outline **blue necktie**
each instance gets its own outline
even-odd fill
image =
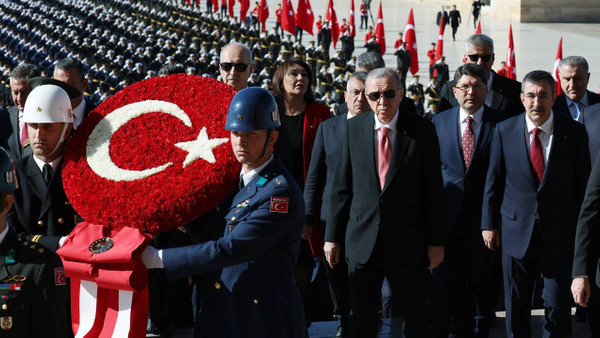
[[[582,111],[580,106],[581,104],[577,102],[573,101],[573,105],[575,109],[575,113],[574,120],[578,121],[581,115],[581,111]]]

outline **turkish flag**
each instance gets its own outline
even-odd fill
[[[516,80],[516,62],[515,55],[513,38],[512,29],[512,24],[510,24],[509,29],[509,43],[507,52],[506,65],[508,70],[506,76],[511,79]]]
[[[243,23],[246,19],[246,15],[250,5],[249,0],[237,0],[241,3],[240,14],[240,18]]]
[[[477,27],[475,33],[476,34],[482,34],[481,23],[481,17],[478,21]]]
[[[234,16],[234,12],[235,0],[229,0],[228,3],[228,10],[229,16],[233,18]]]
[[[354,4],[354,0],[351,0],[350,14],[348,22],[349,23],[348,25],[350,32],[350,36],[355,37],[355,15]]]
[[[266,0],[261,0],[259,10],[259,21],[262,25],[262,31],[265,32],[266,30],[266,22],[269,15],[269,9]]]
[[[440,27],[438,36],[438,40],[436,48],[435,61],[441,60],[440,59],[443,54],[443,38],[445,26],[444,17],[442,14],[440,22]]]
[[[410,71],[413,75],[417,73],[419,69],[418,62],[418,53],[416,36],[415,31],[415,24],[414,20],[413,9],[411,8],[406,26],[404,35],[407,46],[407,50],[410,52],[411,58],[411,64]]]
[[[312,11],[311,5],[309,0],[299,0],[297,8],[296,21],[296,25],[300,27],[303,31],[307,32],[312,35],[314,35],[313,32],[314,15]]]
[[[561,61],[563,57],[562,56],[562,36],[561,36],[558,47],[555,61],[553,71],[553,75],[555,83],[556,90],[556,94],[559,95],[563,93],[560,81],[559,74],[559,64]]]
[[[282,30],[286,31],[295,36],[295,26],[296,26],[293,6],[290,0],[283,0],[282,12],[281,23]]]
[[[213,6],[213,10],[215,13],[218,12],[219,8],[218,0],[212,0]]]
[[[382,11],[382,0],[380,0],[379,11],[378,16],[375,33],[377,40],[381,48],[381,55],[385,54],[386,49],[385,36],[384,25]]]
[[[327,8],[326,18],[330,23],[331,33],[333,42],[334,50],[336,47],[336,45],[339,38],[339,27],[337,19],[337,15],[333,4],[333,0],[329,0],[328,9]]]

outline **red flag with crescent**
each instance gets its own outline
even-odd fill
[[[284,0],[282,7],[282,13],[281,24],[282,30],[289,32],[291,34],[295,35],[295,25],[296,27],[294,11],[291,0]]]
[[[507,73],[507,77],[516,80],[516,58],[515,54],[513,38],[512,29],[512,24],[510,24],[509,29],[509,37],[508,48],[507,52],[506,65],[508,70]]]
[[[296,23],[302,30],[307,32],[312,35],[314,35],[313,32],[314,15],[312,11],[311,5],[309,0],[299,0],[297,8],[296,19]]]
[[[351,0],[350,14],[348,22],[348,26],[350,30],[350,36],[355,37],[356,33],[355,32],[356,27],[355,22],[355,11],[354,0]]]
[[[552,74],[554,78],[556,90],[556,94],[559,95],[563,93],[560,81],[559,72],[559,65],[563,57],[562,54],[562,36],[561,36],[557,50],[557,52],[555,60]]]
[[[382,8],[382,1],[380,1],[378,16],[375,35],[380,46],[382,55],[385,54],[386,49],[385,34],[383,17]]]
[[[333,2],[333,0],[329,0],[328,7],[326,14],[326,18],[330,23],[331,33],[334,49],[336,48],[336,45],[339,38],[339,24],[338,24],[336,11]]]
[[[415,31],[415,24],[413,12],[413,9],[411,8],[406,26],[404,35],[407,46],[407,50],[410,52],[411,58],[411,64],[410,71],[413,75],[417,73],[419,69],[418,62],[418,53],[416,36]]]

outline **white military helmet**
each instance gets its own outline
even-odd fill
[[[41,85],[33,89],[30,93],[24,107],[23,118],[23,122],[28,123],[73,123],[73,116],[71,102],[69,96],[65,90],[58,86],[54,85]]]

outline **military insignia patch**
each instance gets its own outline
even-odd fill
[[[289,198],[287,197],[282,197],[272,196],[271,199],[270,212],[284,213],[288,213]]]
[[[66,285],[66,277],[64,268],[54,268],[55,285],[59,286],[60,285]]]
[[[12,317],[0,317],[0,327],[4,330],[8,330],[12,328],[13,320],[12,322]]]

